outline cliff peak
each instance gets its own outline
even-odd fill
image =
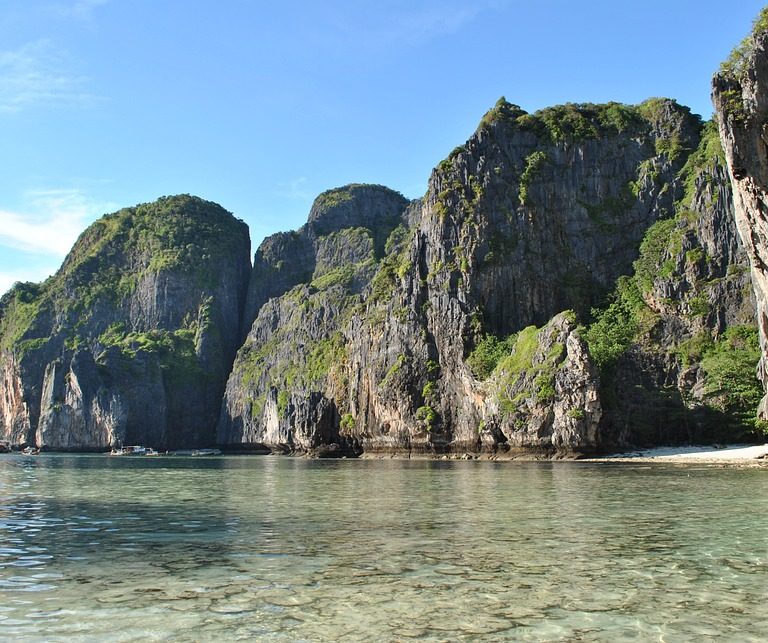
[[[728,58],[722,62],[719,71],[719,75],[736,80],[743,79],[749,72],[751,60],[768,34],[768,7],[762,9],[754,21],[751,32],[732,51]]]
[[[325,191],[316,198],[311,208],[307,223],[308,229],[313,235],[321,236],[352,227],[377,227],[385,220],[398,217],[409,201],[399,193],[382,185],[372,184],[350,184]]]
[[[544,108],[531,114],[502,98],[481,119],[474,138],[482,137],[491,132],[495,136],[532,135],[542,142],[573,144],[617,136],[626,132],[635,135],[645,135],[650,128],[657,136],[674,137],[692,149],[696,147],[698,131],[701,127],[701,117],[690,113],[690,109],[669,98],[651,98],[638,105],[629,105],[613,101],[604,103],[567,103]],[[449,159],[456,155],[465,146],[460,146],[451,153]]]

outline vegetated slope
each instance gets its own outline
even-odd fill
[[[251,270],[246,226],[216,205],[188,196],[165,198],[104,217],[84,233],[56,275],[43,284],[17,284],[0,302],[1,431],[5,439],[57,449],[101,449],[131,441],[166,448],[217,443],[229,447],[312,452],[316,454],[487,452],[551,456],[640,444],[732,439],[760,430],[753,413],[760,390],[751,374],[759,354],[747,261],[733,222],[734,204],[716,128],[669,99],[651,99],[640,105],[564,105],[529,114],[502,99],[483,118],[476,132],[433,171],[425,197],[411,202],[383,186],[354,184],[325,192],[316,199],[305,227],[271,236],[260,245]]]
[[[482,120],[476,133],[433,171],[426,197],[408,206],[363,198],[362,185],[322,194],[302,232],[273,236],[258,250],[250,300],[255,321],[230,377],[218,428],[222,444],[345,453],[374,452],[518,451],[548,453],[583,451],[628,442],[681,440],[679,429],[651,432],[644,422],[626,420],[627,413],[645,414],[622,403],[622,386],[635,391],[634,377],[653,393],[680,390],[681,406],[717,407],[700,360],[721,341],[742,342],[741,327],[750,315],[743,264],[729,219],[730,194],[709,128],[700,148],[702,123],[686,109],[667,99],[652,99],[640,105],[564,105],[530,115],[502,99]],[[606,351],[600,332],[610,333],[600,306],[619,285],[615,300],[621,302],[628,282],[649,315],[642,323],[634,318],[620,346]],[[343,203],[346,215],[330,217],[323,233],[310,238],[307,233],[326,199],[334,208]],[[599,380],[611,367],[621,383],[607,386]],[[706,422],[698,421],[686,436],[703,435]],[[655,324],[664,337],[657,343],[646,340]],[[653,234],[673,244],[659,251]],[[597,361],[590,355],[584,336],[595,346]],[[376,187],[378,200],[388,192]]]
[[[137,443],[163,448],[212,444],[222,392],[240,337],[240,324],[250,267],[250,241],[246,225],[215,204],[187,195],[163,198],[102,217],[83,233],[57,273],[43,284],[18,284],[0,300],[0,371],[4,393],[0,403],[0,435],[15,444],[33,444],[52,449],[104,449],[118,444]]]
[[[601,395],[606,411],[600,436],[605,448],[629,443],[645,445],[747,439],[757,430],[755,413],[760,396],[760,388],[754,372],[759,354],[747,257],[735,228],[733,200],[715,122],[706,123],[699,149],[690,156],[680,175],[686,188],[683,197],[676,203],[675,216],[655,223],[646,231],[632,275],[620,278],[606,306],[593,312],[593,319],[585,333],[592,358],[601,370]]]
[[[218,431],[218,442],[226,445],[265,446],[289,450],[314,448],[339,443],[339,404],[348,397],[345,330],[352,319],[365,309],[364,295],[383,257],[392,251],[390,237],[395,229],[401,230],[409,202],[399,194],[382,186],[352,185],[322,193],[312,207],[308,223],[296,232],[276,234],[266,239],[256,253],[246,309],[246,322],[254,322],[240,350],[228,383]]]
[[[752,32],[733,52],[713,80],[713,98],[733,189],[737,227],[746,248],[750,263],[752,280],[757,302],[757,318],[761,350],[759,373],[764,392],[768,389],[768,148],[766,142],[766,129],[768,125],[768,8],[762,10],[755,22]],[[760,404],[760,415],[763,420],[768,419],[768,395]]]

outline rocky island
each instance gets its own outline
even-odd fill
[[[266,238],[251,261],[248,227],[220,206],[189,195],[167,197],[102,217],[82,234],[58,272],[42,284],[18,283],[0,299],[0,440],[52,450],[102,451],[121,444],[140,443],[159,449],[204,447],[323,455],[484,453],[544,457],[572,456],[637,446],[730,441],[763,435],[765,418],[766,350],[768,343],[767,147],[768,19],[762,15],[754,31],[714,79],[715,120],[706,122],[673,100],[653,97],[640,104],[567,104],[529,113],[502,98],[482,117],[475,132],[433,170],[424,197],[412,201],[380,185],[347,185],[318,195],[303,227]]]

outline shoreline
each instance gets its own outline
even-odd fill
[[[681,464],[703,464],[725,466],[742,467],[768,468],[768,443],[760,445],[747,445],[743,444],[716,446],[697,446],[659,447],[634,450],[626,452],[586,458],[579,460],[583,462],[608,463],[658,463]]]
[[[377,460],[396,459],[462,461],[521,462],[558,462],[612,464],[635,463],[714,465],[724,467],[747,468],[768,468],[768,443],[760,445],[751,445],[743,444],[716,446],[666,446],[597,455],[560,454],[547,456],[531,453],[464,453],[438,454],[420,453],[416,454],[400,453],[363,453],[359,458]]]
[[[162,457],[182,457],[188,455],[217,455],[282,456],[315,459],[408,460],[509,462],[557,462],[611,464],[632,463],[717,465],[722,467],[749,468],[768,468],[768,442],[761,445],[745,444],[694,446],[663,446],[644,449],[633,449],[621,452],[598,454],[588,454],[573,452],[554,452],[518,450],[495,452],[457,452],[442,454],[423,452],[390,452],[380,451],[364,452],[357,456],[336,455],[332,456],[301,452],[281,452],[261,450],[231,451],[210,449],[219,453],[196,453],[183,451],[157,454]],[[23,456],[33,456],[45,454],[98,454],[93,451],[47,451],[28,454],[14,450],[7,453]],[[109,455],[109,451],[102,454]]]

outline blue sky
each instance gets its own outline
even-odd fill
[[[529,111],[564,102],[639,102],[651,96],[672,96],[706,118],[710,117],[709,80],[723,58],[746,35],[763,2],[742,0],[729,6],[713,0],[642,0],[574,2],[570,0],[383,0],[267,1],[235,0],[1,0],[0,13],[0,292],[17,280],[39,280],[56,270],[77,235],[101,214],[168,194],[192,193],[219,203],[249,224],[254,249],[265,235],[302,225],[314,197],[323,190],[352,182],[384,183],[411,198],[423,195],[431,168],[473,132],[483,113],[502,95]]]

